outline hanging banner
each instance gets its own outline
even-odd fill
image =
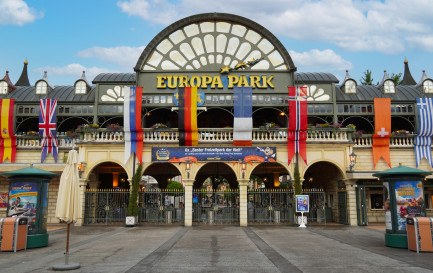
[[[402,231],[406,231],[406,218],[409,216],[413,217],[416,216],[423,216],[424,200],[423,185],[421,181],[399,181],[395,182],[395,186],[396,208],[397,218],[398,230]]]
[[[373,153],[373,162],[375,167],[380,158],[383,158],[391,169],[389,142],[391,134],[391,98],[374,98],[375,124],[375,133],[373,136],[373,143],[372,147]]]
[[[268,147],[263,147],[188,147],[152,148],[152,162],[184,162],[189,161],[193,162],[202,161],[234,161],[257,162],[275,162],[276,158],[276,147]]]

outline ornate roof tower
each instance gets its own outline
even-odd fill
[[[402,79],[401,85],[416,85],[416,83],[411,74],[409,68],[407,59],[405,58],[404,64],[405,64],[403,80]]]

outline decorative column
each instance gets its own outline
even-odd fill
[[[247,226],[248,224],[248,205],[247,207],[248,201],[248,196],[247,187],[249,179],[240,179],[238,180],[239,186],[239,192],[240,196],[239,201],[239,208],[240,226]]]
[[[352,226],[354,226],[358,225],[357,218],[357,213],[356,192],[356,185],[357,179],[348,179],[344,181],[346,187],[347,201],[346,199],[347,210],[348,224]]]
[[[193,212],[192,214],[193,206],[193,186],[194,180],[192,179],[181,179],[184,183],[185,189],[185,208],[184,206],[185,214],[184,224],[187,228],[188,227],[192,226],[192,220]]]
[[[85,195],[87,183],[87,179],[83,178],[80,178],[79,181],[80,198],[81,206],[81,212],[80,214],[81,216],[74,225],[77,226],[82,226],[84,223],[85,205]]]

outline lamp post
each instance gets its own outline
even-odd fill
[[[354,167],[356,163],[356,160],[357,156],[352,149],[352,153],[349,156],[349,170],[352,171],[353,171]]]

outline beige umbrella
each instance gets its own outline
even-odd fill
[[[69,240],[70,224],[76,222],[80,216],[81,206],[79,192],[78,154],[76,150],[71,150],[68,155],[67,163],[60,178],[60,184],[57,199],[57,203],[55,216],[62,221],[67,222],[67,237],[65,257],[65,264],[56,265],[52,268],[55,270],[67,270],[76,269],[81,266],[77,263],[69,263],[68,259],[69,251]]]

